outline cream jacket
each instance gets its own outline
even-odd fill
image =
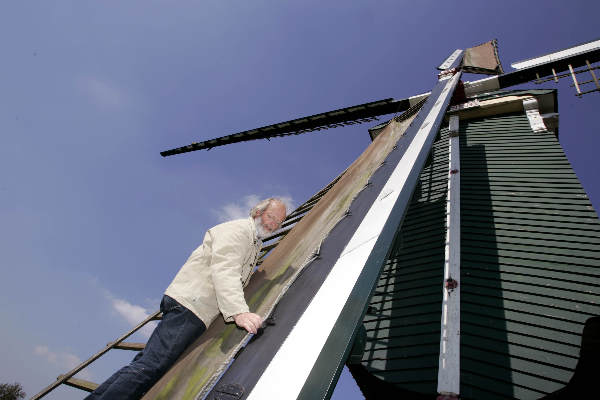
[[[220,312],[227,323],[232,322],[234,315],[249,311],[244,296],[243,289],[247,284],[253,272],[262,242],[258,239],[254,222],[252,218],[230,221],[216,226],[208,230],[201,245],[192,253],[166,290],[165,293],[196,314],[204,323],[208,327]]]

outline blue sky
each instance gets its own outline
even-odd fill
[[[0,7],[0,126],[0,264],[3,272],[0,282],[0,382],[21,381],[29,397],[157,308],[161,294],[208,228],[226,218],[239,216],[257,198],[280,194],[297,206],[342,171],[369,143],[366,124],[292,137],[246,143],[166,158],[160,157],[159,151],[226,134],[337,108],[390,97],[401,98],[429,91],[436,81],[435,67],[452,51],[497,38],[505,71],[511,71],[510,63],[600,37],[596,22],[600,3],[587,1],[440,2],[436,1],[308,1],[296,2],[256,1],[57,1],[1,2]],[[578,99],[565,81],[559,86],[560,142],[597,211],[600,205],[597,114],[600,103],[599,93]],[[132,358],[133,353],[114,351],[80,376],[99,382]],[[345,374],[333,398],[362,398]],[[49,399],[80,399],[85,394],[71,387],[57,390]]]

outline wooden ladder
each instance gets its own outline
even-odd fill
[[[43,397],[62,384],[80,389],[89,392],[94,391],[99,385],[93,382],[72,377],[112,349],[128,350],[139,351],[144,349],[145,345],[144,343],[125,342],[126,339],[151,321],[162,319],[162,312],[156,311],[135,327],[114,341],[109,343],[102,349],[91,357],[74,368],[65,374],[60,375],[57,380],[32,397],[31,400],[36,400]]]

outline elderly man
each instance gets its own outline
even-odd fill
[[[250,212],[250,218],[231,221],[216,226],[208,230],[201,245],[191,255],[166,290],[160,306],[163,318],[154,331],[145,347],[130,364],[119,370],[85,399],[108,399],[113,400],[138,399],[160,378],[194,340],[201,335],[217,316],[221,313],[226,322],[233,322],[250,333],[256,334],[262,323],[262,317],[250,312],[244,298],[243,289],[247,284],[254,270],[263,238],[280,227],[286,215],[286,208],[283,202],[275,197],[259,202]]]

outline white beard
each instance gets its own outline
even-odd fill
[[[271,234],[263,225],[260,219],[260,217],[256,217],[255,219],[254,217],[254,223],[256,228],[258,239],[262,239],[270,235]]]

